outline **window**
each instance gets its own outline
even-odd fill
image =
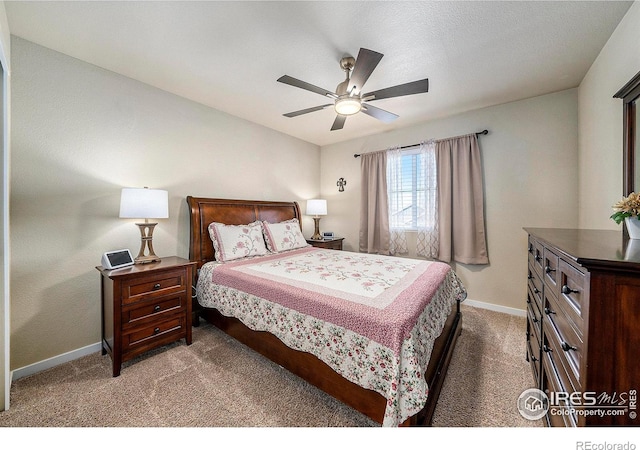
[[[387,180],[389,203],[389,224],[391,229],[408,230],[414,230],[423,229],[432,230],[436,229],[437,190],[437,177],[434,145],[430,143],[402,150],[390,150],[388,157],[387,172]]]

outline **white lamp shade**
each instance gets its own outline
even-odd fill
[[[165,190],[142,188],[123,188],[121,194],[120,211],[119,218],[154,219],[168,218],[168,192]]]
[[[309,215],[319,216],[322,215],[327,215],[327,204],[326,200],[322,199],[313,199],[307,201],[306,214]]]

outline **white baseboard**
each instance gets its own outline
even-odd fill
[[[463,303],[473,307],[481,308],[490,310],[511,315],[522,317],[526,317],[526,310],[523,310],[515,308],[498,305],[488,303],[469,299],[466,299]]]
[[[40,372],[67,362],[75,360],[87,355],[101,351],[101,344],[99,342],[94,344],[68,352],[24,367],[12,371],[11,376],[12,381]]]

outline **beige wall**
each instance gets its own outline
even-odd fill
[[[612,212],[611,205],[622,197],[623,108],[621,99],[614,99],[613,95],[634,76],[640,71],[640,3],[635,2],[618,26],[581,83],[579,89],[579,182],[580,228],[621,229],[609,217]]]
[[[318,147],[184,99],[14,37],[12,41],[13,95],[13,143],[11,167],[11,298],[11,369],[17,369],[100,341],[99,275],[95,268],[104,251],[129,247],[135,255],[141,242],[135,220],[118,219],[120,189],[126,186],[168,189],[170,197],[170,219],[161,220],[153,235],[156,254],[188,257],[188,218],[185,199],[187,195],[268,200],[304,200],[318,196],[319,189],[319,151]],[[307,230],[314,225],[304,223]]]
[[[409,145],[431,138],[442,138],[488,129],[491,133],[480,137],[485,183],[485,201],[488,247],[490,266],[454,265],[469,290],[469,299],[517,309],[525,309],[526,283],[526,235],[522,227],[577,227],[577,89],[562,92],[478,110],[400,130],[323,147],[321,151],[321,195],[328,200],[328,214],[321,222],[321,229],[345,237],[345,248],[358,251],[360,188],[360,160],[354,158],[352,154],[383,149],[393,145]],[[346,192],[338,193],[336,182],[341,176],[347,179]]]

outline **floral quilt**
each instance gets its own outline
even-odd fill
[[[218,309],[224,315],[236,317],[253,330],[271,332],[293,349],[312,353],[345,378],[363,387],[378,392],[388,400],[383,426],[397,426],[423,408],[429,391],[424,375],[436,339],[440,334],[455,302],[466,297],[465,288],[450,266],[445,263],[314,248],[304,248],[276,254],[222,263],[210,262],[201,268],[197,286],[199,303],[205,307]]]

